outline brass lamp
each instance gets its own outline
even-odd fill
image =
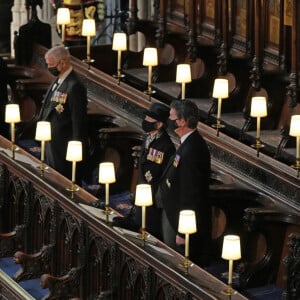
[[[82,36],[86,36],[87,38],[87,58],[83,60],[85,62],[90,66],[91,63],[95,61],[92,58],[91,60],[90,47],[91,49],[90,42],[91,36],[95,36],[96,34],[96,27],[95,20],[93,19],[85,19],[83,20],[82,29]]]
[[[152,96],[150,95],[156,92],[152,90],[152,67],[158,65],[158,57],[157,50],[158,49],[154,48],[149,47],[151,48],[146,48],[144,49],[143,58],[143,64],[144,66],[148,66],[148,89],[144,92],[147,94],[150,96]]]
[[[113,76],[118,79],[118,84],[120,84],[120,79],[125,76],[122,74],[121,73],[121,55],[122,51],[126,51],[127,49],[127,37],[125,33],[114,33],[113,39],[112,50],[116,51],[118,52],[117,69],[117,74]]]
[[[7,104],[5,107],[5,123],[10,123],[11,131],[11,146],[12,156],[14,159],[15,155],[15,151],[19,150],[18,149],[18,148],[15,144],[15,123],[17,123],[21,121],[20,114],[20,109],[18,104]]]
[[[223,125],[221,125],[221,113],[222,99],[227,98],[228,98],[228,81],[227,79],[217,78],[219,79],[215,79],[214,84],[212,97],[218,99],[217,116],[217,123],[211,126],[217,129],[217,136],[219,136],[219,130],[225,126]]]
[[[62,35],[61,40],[63,46],[65,46],[65,25],[69,24],[70,22],[70,10],[67,8],[58,8],[57,11],[57,25],[61,25],[61,31]]]
[[[185,84],[190,82],[192,81],[191,74],[191,68],[189,64],[179,64],[177,65],[176,76],[176,82],[182,84],[181,95],[182,93],[181,99],[185,99]]]
[[[223,241],[222,253],[221,257],[224,259],[229,261],[228,283],[228,286],[226,290],[222,291],[222,293],[226,295],[230,295],[234,294],[234,291],[232,287],[232,279],[233,265],[233,261],[241,259],[241,258],[240,237],[236,235],[225,235]]]
[[[297,177],[299,177],[300,167],[300,115],[293,115],[291,118],[290,128],[289,135],[292,136],[296,137],[296,161],[294,165],[291,166],[295,169],[296,169],[297,173]]]
[[[114,164],[111,162],[103,162],[99,164],[99,183],[104,184],[105,184],[105,206],[106,222],[108,222],[108,217],[110,212],[109,203],[109,184],[112,183],[116,182],[115,171]]]
[[[185,234],[185,258],[184,262],[182,266],[185,268],[185,273],[187,276],[189,267],[191,264],[189,260],[189,235],[197,232],[196,221],[195,211],[191,210],[182,210],[179,215],[179,219],[178,230],[179,233]]]
[[[80,187],[76,186],[76,162],[82,161],[82,142],[80,141],[69,141],[68,143],[66,156],[66,160],[72,162],[72,183],[71,187],[67,188],[68,191],[75,192],[79,190],[79,188]]]
[[[147,184],[138,184],[136,187],[135,201],[135,205],[137,206],[141,206],[142,208],[142,234],[141,232],[142,243],[143,247],[145,245],[146,235],[146,208],[147,206],[151,206],[153,205],[152,196],[152,192],[151,185]]]
[[[252,117],[256,117],[257,119],[257,124],[256,139],[256,143],[252,145],[251,146],[256,149],[257,149],[257,157],[259,157],[259,153],[260,149],[261,148],[265,146],[261,144],[260,137],[260,127],[261,117],[266,117],[267,115],[267,107],[266,98],[264,97],[259,97],[261,96],[257,97],[252,97],[251,103],[251,107],[250,116]]]
[[[47,167],[44,162],[45,154],[45,142],[51,140],[51,126],[50,122],[46,121],[41,121],[37,122],[35,137],[35,141],[36,140],[41,142],[41,163],[39,167],[39,168],[41,171],[41,176],[45,175],[44,174],[44,170],[45,170],[49,167]]]

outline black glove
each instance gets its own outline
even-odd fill
[[[95,208],[104,209],[105,209],[105,201],[103,201],[99,199],[100,200],[98,200],[92,204]]]
[[[128,217],[114,217],[113,219],[112,226],[120,227],[122,228],[136,232],[139,232],[140,228],[141,227],[137,224],[135,222],[132,218]]]

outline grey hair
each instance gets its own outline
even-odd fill
[[[189,100],[174,100],[170,105],[170,107],[174,109],[176,113],[178,119],[183,119],[187,122],[187,126],[192,129],[196,128],[199,120],[199,112],[198,108],[195,103]]]
[[[52,57],[58,60],[65,60],[66,62],[70,62],[71,58],[70,54],[68,50],[62,46],[55,46],[47,51],[45,55],[45,58],[50,57]]]

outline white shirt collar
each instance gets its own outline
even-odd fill
[[[180,139],[181,145],[193,132],[197,129],[195,129],[191,131],[182,136]]]
[[[72,67],[70,67],[61,75],[63,76],[59,77],[58,82],[59,85],[61,85],[67,76],[71,73],[72,69]]]

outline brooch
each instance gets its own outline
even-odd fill
[[[64,109],[63,105],[59,103],[55,108],[58,113],[62,113],[64,110]]]

